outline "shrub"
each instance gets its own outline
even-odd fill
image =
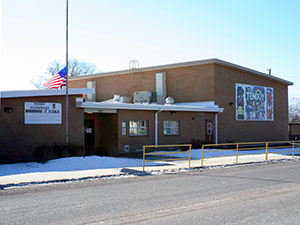
[[[84,147],[79,145],[71,144],[67,147],[68,146],[65,146],[67,151],[70,155],[71,156],[85,156],[85,154]]]
[[[197,140],[193,139],[191,140],[192,148],[197,149],[202,148],[203,142],[199,139]]]
[[[34,160],[40,163],[44,163],[48,161],[48,153],[49,149],[47,148],[50,148],[46,145],[42,145],[35,148],[35,150],[33,152],[33,156]]]
[[[48,161],[48,160],[60,158],[64,157],[77,156],[83,156],[84,154],[84,150],[83,146],[72,144],[68,146],[64,145],[52,144],[54,145],[41,145],[34,149],[33,153],[33,157],[36,162],[44,163]]]

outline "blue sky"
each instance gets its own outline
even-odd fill
[[[272,74],[295,83],[290,89],[290,95],[300,95],[300,25],[300,1],[292,0],[281,1],[255,0],[248,1],[236,0],[195,1],[189,0],[69,0],[69,58],[76,58],[96,64],[99,70],[106,72],[128,68],[129,60],[137,59],[141,67],[212,58],[217,58],[267,73],[267,68],[272,68]],[[1,75],[0,90],[33,89],[31,81],[44,74],[47,67],[54,59],[65,61],[65,0],[3,0],[1,18]]]

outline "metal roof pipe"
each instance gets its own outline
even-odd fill
[[[160,109],[159,111],[155,112],[155,146],[159,145],[158,144],[158,114],[164,110]]]
[[[215,114],[215,144],[218,144],[218,115],[223,112],[219,112]]]

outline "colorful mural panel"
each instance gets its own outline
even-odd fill
[[[243,84],[236,84],[236,120],[259,121],[274,121],[273,93],[273,88]]]

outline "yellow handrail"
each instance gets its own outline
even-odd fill
[[[167,161],[184,160],[188,159],[188,166],[190,169],[191,163],[191,155],[192,145],[190,144],[179,144],[177,145],[173,144],[171,145],[144,145],[143,148],[143,171],[145,171],[145,162],[165,161]],[[187,158],[166,159],[162,159],[148,160],[145,159],[146,155],[158,155],[177,154],[186,153],[189,152],[189,157]],[[166,147],[190,147],[188,148],[190,149],[179,152],[178,151],[174,152],[175,151],[169,152],[171,151],[165,152],[150,152],[146,153],[146,148],[164,148]]]
[[[295,144],[300,144],[300,141],[270,141],[266,142],[248,142],[230,143],[210,144],[206,144],[202,145],[201,162],[201,166],[203,167],[204,165],[204,153],[209,153],[231,151],[236,151],[235,157],[236,155],[236,163],[240,162],[239,161],[238,156],[239,158],[239,152],[243,150],[265,150],[265,160],[268,160],[270,151],[268,150],[273,149],[278,149],[291,148],[292,146],[292,150],[271,152],[272,153],[292,153],[292,157],[294,160],[294,156],[295,152],[300,152],[299,150],[295,150]],[[207,150],[207,147],[211,148],[212,147],[219,147],[222,146],[235,146],[235,149],[234,147],[229,149],[219,149]],[[223,156],[213,156],[205,157],[206,158],[215,158],[229,156],[229,155],[225,155]],[[244,145],[264,145],[264,147],[260,146],[254,147],[249,146],[241,147]],[[278,146],[272,146],[272,144],[288,144],[290,145],[282,146],[284,145]],[[249,155],[262,154],[260,153],[252,153],[248,154],[241,154],[244,155]]]

